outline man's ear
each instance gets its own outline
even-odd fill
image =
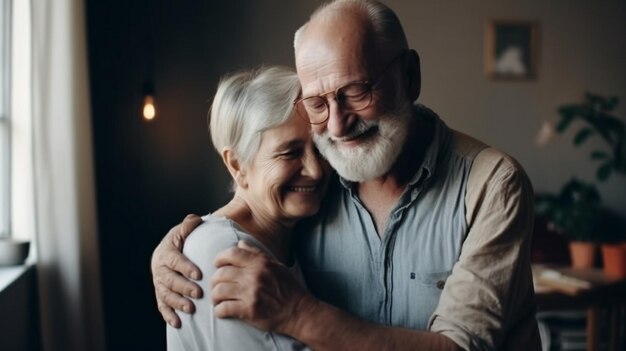
[[[417,100],[420,94],[421,90],[421,76],[420,61],[418,53],[414,50],[410,49],[408,53],[407,64],[407,96],[412,103]]]
[[[234,151],[227,147],[224,147],[221,153],[222,159],[233,179],[239,187],[244,188],[248,186],[245,172],[237,156]]]

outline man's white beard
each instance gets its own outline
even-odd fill
[[[370,128],[377,128],[372,136],[368,136],[366,141],[356,146],[346,147],[339,146],[337,141],[330,136],[327,129],[322,135],[313,134],[316,145],[321,153],[338,173],[342,177],[349,181],[358,182],[368,181],[384,175],[390,170],[401,152],[406,142],[412,116],[412,106],[410,102],[406,101],[395,111],[384,114],[377,121],[367,122],[360,120],[350,133],[342,139],[349,139],[366,131],[372,132]]]

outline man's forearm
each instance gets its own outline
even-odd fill
[[[280,331],[303,342],[315,350],[344,350],[348,349],[371,350],[462,350],[452,340],[438,333],[378,325],[355,317],[333,306],[310,297],[303,299],[298,307],[297,314],[290,325]]]

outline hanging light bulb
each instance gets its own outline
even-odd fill
[[[156,116],[156,112],[154,94],[154,88],[152,83],[146,82],[144,86],[144,94],[143,107],[142,111],[143,117],[146,121],[152,121]]]
[[[154,119],[156,115],[156,111],[154,101],[154,97],[151,95],[146,95],[144,98],[143,111],[143,115],[144,119],[149,121]]]

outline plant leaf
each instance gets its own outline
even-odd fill
[[[590,157],[594,160],[600,160],[605,159],[609,156],[608,155],[606,152],[598,150],[596,150],[592,152]]]
[[[579,145],[585,141],[589,136],[593,134],[593,130],[590,128],[582,128],[576,135],[574,139],[574,145],[578,146]]]
[[[616,96],[613,96],[609,97],[603,101],[602,108],[605,111],[611,111],[617,106],[619,102],[619,98]]]
[[[573,113],[567,112],[561,112],[564,109],[560,109],[561,116],[561,118],[555,128],[555,130],[559,133],[561,133],[565,131],[569,126],[573,120],[575,116]]]
[[[625,127],[625,125],[623,121],[617,117],[613,115],[609,114],[605,112],[601,112],[598,114],[598,118],[603,120],[603,123],[606,124],[607,128],[608,128],[617,133],[622,132],[623,134]]]
[[[588,92],[585,93],[585,98],[588,104],[592,106],[594,109],[598,109],[604,111],[610,111],[616,107],[620,100],[615,96],[605,97],[601,95]]]
[[[597,171],[597,177],[599,181],[603,182],[607,180],[611,173],[613,166],[611,162],[606,162],[599,167]]]
[[[626,175],[626,140],[620,139],[615,147],[613,151],[614,155],[613,163],[614,165],[614,170],[621,174]]]

